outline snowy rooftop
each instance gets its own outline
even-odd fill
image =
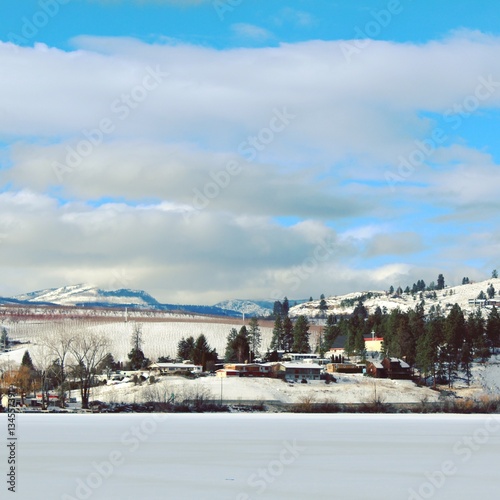
[[[279,363],[287,368],[296,369],[312,369],[310,368],[319,369],[323,368],[320,365],[312,363],[304,363],[298,364],[300,363],[281,362],[283,363]]]

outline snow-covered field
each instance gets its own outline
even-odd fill
[[[224,355],[228,334],[232,328],[241,329],[242,321],[234,320],[234,324],[224,323],[188,321],[175,321],[143,322],[142,327],[143,350],[146,356],[155,362],[159,356],[167,356],[176,357],[178,343],[181,338],[191,336],[197,337],[203,333],[211,347],[216,349],[220,357]],[[7,325],[10,338],[34,344],[41,341],[55,329],[60,328],[75,332],[83,335],[87,332],[103,332],[111,341],[110,350],[116,360],[128,360],[127,355],[131,349],[130,339],[136,322],[110,321],[103,322],[66,319],[58,322],[44,321],[20,321]],[[265,352],[271,340],[272,334],[272,328],[261,326],[262,342],[261,352]],[[20,352],[13,352],[9,354],[11,359],[20,362],[25,349]],[[27,347],[35,362],[38,349],[35,344]]]
[[[355,415],[229,414],[31,415],[17,416],[18,433],[16,493],[11,497],[21,500],[41,499],[60,500],[88,499],[93,500],[171,499],[180,500],[299,500],[308,499],[377,500],[468,499],[497,500],[500,486],[497,461],[500,451],[500,420],[498,416],[426,415]],[[4,479],[7,467],[7,448],[4,443],[0,448],[0,469]],[[10,498],[5,478],[1,486],[1,498]],[[7,430],[7,417],[0,414],[0,428]]]
[[[228,402],[249,401],[276,401],[284,403],[301,403],[305,401],[313,403],[333,402],[340,403],[368,403],[376,398],[386,403],[418,403],[424,401],[437,401],[439,393],[428,388],[418,387],[411,381],[397,380],[368,379],[360,374],[336,376],[338,383],[326,384],[322,381],[313,381],[306,384],[289,384],[276,379],[262,378],[228,378],[208,377],[192,380],[174,376],[165,376],[154,384],[145,383],[140,386],[129,383],[93,388],[92,398],[105,402],[120,403],[118,402],[137,403],[150,401],[155,398],[160,401],[165,401],[172,393],[179,399],[190,399],[189,395],[201,394],[210,399],[221,400]]]

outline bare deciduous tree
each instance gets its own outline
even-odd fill
[[[59,398],[61,407],[64,407],[66,371],[66,361],[71,349],[72,344],[75,340],[75,333],[66,323],[59,323],[52,333],[45,338],[43,342],[52,356],[52,362],[59,365],[59,369],[54,372],[59,385]]]
[[[73,373],[79,382],[82,404],[82,408],[86,409],[88,408],[90,392],[95,374],[97,365],[108,355],[110,343],[109,340],[104,334],[92,332],[87,332],[83,335],[74,338],[70,346],[70,352],[74,360]]]

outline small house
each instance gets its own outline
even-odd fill
[[[278,377],[282,377],[289,381],[290,380],[298,382],[302,381],[304,379],[308,381],[311,380],[320,380],[321,366],[316,364],[308,363],[298,364],[300,363],[278,363],[275,368]]]
[[[411,379],[411,370],[409,365],[404,361],[400,359],[396,358],[385,358],[382,362],[387,374],[387,377],[393,379]]]
[[[225,368],[222,369],[216,370],[216,376],[219,377],[227,378],[232,377],[239,377],[241,373],[237,370]]]
[[[154,363],[149,366],[149,371],[155,371],[160,374],[171,374],[177,372],[186,372],[196,374],[201,373],[203,369],[201,365],[190,364],[186,363]]]
[[[326,371],[329,373],[362,373],[364,365],[360,365],[352,363],[330,363],[326,365]]]
[[[373,361],[375,362],[368,362],[367,367],[367,374],[372,377],[377,378],[386,378],[387,376],[385,369],[382,363],[378,361]]]

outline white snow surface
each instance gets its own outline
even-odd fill
[[[241,312],[242,314],[263,317],[269,316],[273,312],[271,309],[265,308],[256,303],[252,301],[246,300],[235,299],[233,300],[228,300],[220,302],[214,305],[214,307],[218,307],[222,309]]]
[[[154,384],[145,383],[136,386],[131,382],[96,387],[92,389],[92,399],[114,403],[141,403],[153,400],[164,402],[173,394],[177,400],[194,399],[194,395],[198,394],[215,401],[221,400],[226,403],[250,402],[313,403],[369,403],[376,398],[386,403],[419,403],[423,401],[438,401],[439,393],[428,388],[416,386],[412,381],[402,380],[371,379],[359,374],[334,374],[338,382],[327,384],[323,381],[310,381],[306,384],[298,383],[293,384],[270,378],[236,377],[223,378],[217,377],[207,377],[191,380],[176,376],[165,376],[158,379]]]
[[[132,332],[137,324],[141,324],[143,345],[143,352],[150,360],[155,361],[161,356],[167,356],[176,357],[178,343],[182,337],[205,335],[210,346],[216,349],[220,357],[224,355],[227,339],[231,328],[241,329],[242,323],[235,318],[234,323],[219,323],[212,321],[146,321],[141,323],[118,321],[87,321],[83,319],[64,319],[59,321],[19,321],[7,324],[9,337],[13,339],[32,343],[27,347],[35,363],[37,358],[38,344],[56,329],[63,329],[83,335],[87,332],[100,332],[106,335],[110,341],[110,351],[116,360],[128,361],[127,355],[131,349],[130,341]],[[272,337],[272,328],[266,327],[261,327],[262,342],[261,351],[265,353]],[[21,354],[11,353],[0,354],[0,360],[7,355],[16,361]]]
[[[40,415],[21,414],[17,418],[18,441],[17,446],[16,493],[11,497],[21,500],[41,499],[62,500],[88,499],[93,500],[171,499],[182,500],[300,500],[308,499],[381,500],[419,500],[426,497],[441,500],[476,498],[491,500],[498,498],[500,483],[497,460],[500,450],[500,423],[497,416],[471,415],[381,415],[204,414]],[[0,450],[0,461],[4,476],[2,498],[8,498],[6,475],[8,449],[4,443]],[[1,428],[7,430],[7,415],[0,415]]]
[[[71,285],[55,289],[47,289],[20,295],[13,297],[19,300],[27,300],[31,302],[49,302],[55,304],[66,306],[73,306],[80,303],[89,303],[104,302],[115,305],[132,304],[141,307],[151,307],[151,303],[146,301],[141,297],[146,297],[155,303],[155,299],[145,292],[138,290],[129,290],[135,292],[138,296],[102,295],[102,290],[97,287],[90,284],[79,284],[77,285]]]

